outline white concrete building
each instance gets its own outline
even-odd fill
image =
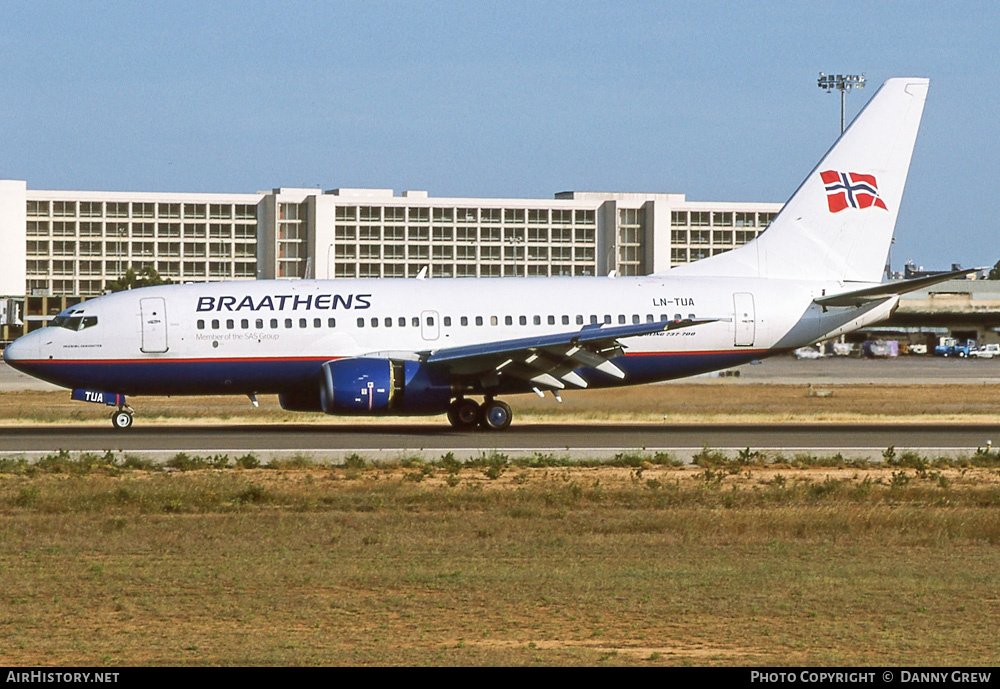
[[[548,199],[437,198],[412,190],[397,196],[389,189],[278,189],[250,194],[211,194],[50,191],[29,190],[24,181],[0,180],[0,296],[49,295],[94,296],[130,268],[154,267],[162,276],[179,282],[265,278],[413,277],[426,266],[431,277],[594,275],[616,270],[621,275],[647,274],[735,248],[765,230],[782,204],[689,202],[683,194],[564,192]]]

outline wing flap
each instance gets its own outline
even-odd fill
[[[624,347],[620,339],[696,326],[723,320],[719,318],[703,318],[666,321],[617,326],[591,325],[579,330],[556,334],[440,349],[421,353],[421,360],[428,364],[446,366],[454,374],[472,376],[478,375],[486,379],[502,376],[526,381],[534,387],[561,390],[568,386],[584,388],[589,386],[587,381],[575,371],[581,367],[592,368],[622,380],[626,374],[610,360],[624,354]]]

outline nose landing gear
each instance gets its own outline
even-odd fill
[[[122,407],[120,408],[111,415],[111,419],[113,427],[119,430],[125,430],[131,428],[133,423],[133,413],[131,409]]]

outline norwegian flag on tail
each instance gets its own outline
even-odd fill
[[[829,170],[820,173],[826,189],[829,209],[831,213],[836,213],[848,208],[865,209],[873,206],[887,210],[886,206],[879,196],[876,179],[873,175],[857,173],[848,173]]]

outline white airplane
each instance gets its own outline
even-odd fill
[[[44,328],[21,337],[5,349],[2,357],[14,368],[73,390],[72,398],[118,407],[111,417],[116,428],[130,428],[133,416],[125,395],[245,394],[278,394],[283,409],[351,415],[412,415],[445,413],[457,428],[507,429],[513,412],[497,395],[581,388],[642,384],[723,369],[843,334],[891,316],[901,294],[969,271],[880,285],[928,87],[927,79],[901,78],[888,80],[793,195],[764,234],[736,250],[648,276],[607,278],[309,280],[187,284],[145,288],[102,296],[67,309]]]

